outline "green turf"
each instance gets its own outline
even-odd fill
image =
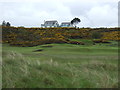
[[[109,44],[100,44],[92,45],[92,42],[89,40],[83,40],[83,42],[87,43],[86,45],[82,45],[64,44],[49,44],[32,47],[20,47],[10,46],[6,44],[3,44],[3,88],[11,88],[16,87],[25,88],[23,87],[30,88],[110,88],[117,87],[118,81],[118,48],[115,41],[111,41],[113,42]],[[44,51],[37,51],[35,50],[40,50],[41,49]],[[53,46],[51,47],[44,47],[46,46]]]

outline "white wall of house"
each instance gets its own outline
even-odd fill
[[[69,23],[65,23],[61,24],[61,27],[73,27],[73,25]]]
[[[42,26],[47,27],[58,27],[59,25],[57,21],[47,21],[42,25],[41,23],[41,27],[44,27]]]
[[[62,25],[59,26],[58,22],[56,20],[54,21],[47,21],[43,23],[45,24],[41,24],[41,27],[45,28],[44,27],[46,28],[49,27],[72,27],[74,26],[69,22],[64,22],[60,24]]]

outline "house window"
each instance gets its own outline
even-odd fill
[[[56,24],[55,23],[54,21],[52,25]]]

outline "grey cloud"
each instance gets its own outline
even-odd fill
[[[118,7],[117,4],[119,3],[115,2],[102,2],[98,1],[90,2],[82,2],[82,3],[79,1],[78,0],[76,4],[76,2],[70,3],[69,4],[65,3],[65,5],[69,7],[72,15],[75,16],[76,16],[80,17],[83,21],[81,22],[81,26],[84,25],[90,27],[104,27],[117,26],[118,15],[117,12]]]
[[[63,21],[69,21],[73,19],[74,17],[78,17],[80,18],[82,22],[77,25],[80,27],[100,27],[105,26],[103,27],[117,26],[117,18],[118,20],[117,13],[117,2],[103,2],[100,0],[91,0],[93,2],[87,1],[89,2],[82,0],[83,1],[79,0],[42,0],[39,2],[4,2],[0,3],[0,7],[2,8],[1,13],[3,13],[4,14],[0,15],[0,21],[2,22],[3,20],[10,21],[12,25],[19,26],[25,26],[30,27],[35,26],[40,27],[41,23],[43,23],[44,20],[51,20],[55,19],[59,21],[60,24]]]

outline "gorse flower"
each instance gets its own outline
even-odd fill
[[[119,29],[113,28],[108,28],[110,29],[106,28],[100,29],[82,28],[78,29],[74,28],[57,28],[59,27],[55,28],[31,28],[15,27],[2,27],[2,39],[3,39],[2,43],[9,43],[10,45],[25,46],[32,46],[44,44],[49,43],[70,43],[69,39],[83,38],[84,39],[94,39],[93,34],[93,32],[98,32],[96,33],[103,35],[97,39],[108,40],[120,40],[120,37],[118,33],[120,33],[120,31],[117,30]],[[76,43],[78,42],[73,42]]]

